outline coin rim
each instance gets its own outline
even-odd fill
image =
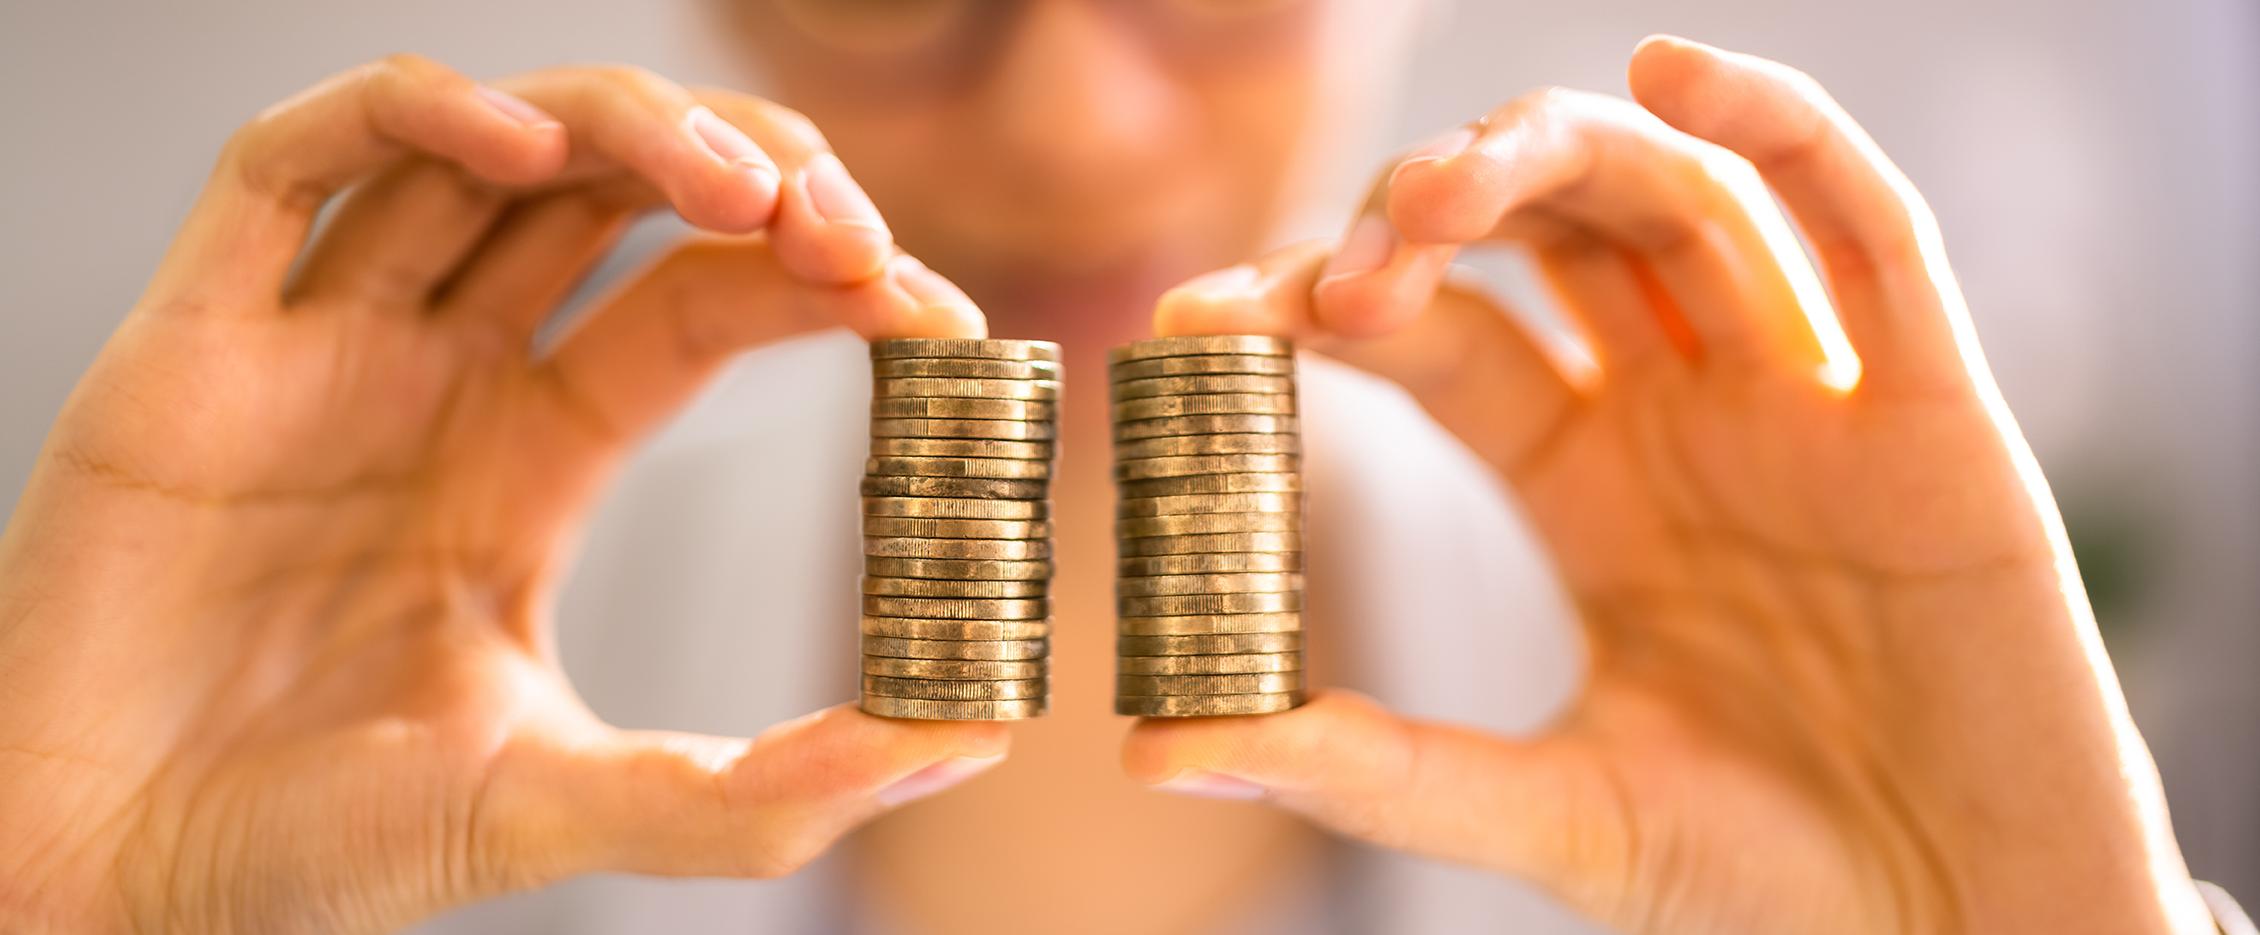
[[[870,341],[869,358],[876,360],[921,358],[944,359],[953,358],[1060,361],[1061,346],[1056,342],[1028,339],[984,338],[887,338]],[[921,348],[932,353],[918,353]]]
[[[1300,707],[1309,700],[1306,691],[1236,695],[1150,696],[1116,696],[1114,709],[1118,715],[1152,718],[1182,718],[1268,715],[1282,713]],[[1278,707],[1265,706],[1242,710],[1216,711],[1174,711],[1158,710],[1182,705],[1188,707],[1197,700],[1233,698],[1262,699],[1274,698],[1282,699]]]
[[[1189,335],[1148,338],[1109,350],[1109,365],[1132,361],[1176,357],[1220,355],[1294,357],[1294,344],[1290,339],[1269,335]]]
[[[1296,376],[1295,358],[1291,356],[1236,354],[1201,354],[1111,362],[1108,367],[1110,383],[1170,376],[1232,375]],[[1276,362],[1272,363],[1245,363],[1251,361]],[[1274,367],[1278,369],[1239,369]],[[1182,362],[1199,361],[1189,366]]]

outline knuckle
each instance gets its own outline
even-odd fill
[[[811,150],[829,150],[830,146],[826,138],[813,120],[793,108],[764,100],[759,102],[768,120],[789,138]]]
[[[1833,106],[1833,96],[1819,80],[1804,70],[1784,64],[1774,63],[1768,66],[1773,72],[1775,79],[1791,94],[1809,105],[1824,108]]]
[[[1590,106],[1599,95],[1577,89],[1561,86],[1544,86],[1528,94],[1520,101],[1520,112],[1534,114],[1556,114],[1573,111]]]
[[[374,76],[385,76],[393,78],[410,78],[428,75],[437,70],[443,70],[443,66],[424,56],[407,52],[396,52],[385,55],[364,67]]]
[[[648,97],[680,91],[672,81],[645,67],[623,63],[608,63],[594,67],[593,75],[600,83],[631,95]]]

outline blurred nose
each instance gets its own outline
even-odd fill
[[[1091,189],[1137,183],[1153,169],[1184,129],[1176,125],[1180,88],[1133,26],[1092,0],[1031,0],[1015,32],[1004,42],[985,94],[1001,152],[1023,183],[1048,196],[1091,194]]]

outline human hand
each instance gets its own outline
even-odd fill
[[[0,546],[0,918],[7,931],[369,931],[397,926],[454,903],[589,871],[764,876],[788,873],[857,821],[1000,760],[1008,740],[999,724],[893,722],[837,707],[746,740],[610,728],[586,710],[554,655],[551,603],[584,513],[634,441],[667,418],[735,351],[843,322],[867,336],[981,336],[986,324],[960,291],[894,250],[887,228],[805,119],[773,104],[721,91],[693,92],[636,69],[568,67],[483,87],[435,63],[403,56],[344,73],[264,113],[236,135],[157,274],[62,412]],[[536,352],[536,330],[635,215],[667,205],[701,228],[739,235],[680,248],[601,302],[567,335]],[[306,246],[318,209],[350,187],[332,221]]]
[[[1929,210],[1868,137],[1807,77],[1773,63],[1664,37],[1643,44],[1630,63],[1635,103],[1562,91],[1526,97],[1400,161],[1342,246],[1307,245],[1189,283],[1161,302],[1156,333],[1279,332],[1398,382],[1514,489],[1574,599],[1590,651],[1587,686],[1560,722],[1537,737],[1512,739],[1401,718],[1345,692],[1274,717],[1139,723],[1123,752],[1130,775],[1165,788],[1258,795],[1356,838],[1529,877],[1597,920],[1638,933],[2212,932],[2168,828],[2160,785],[2103,651],[2050,494],[1985,365]],[[1457,247],[1486,241],[1526,246],[1572,318],[1588,356],[1568,352],[1482,297],[1442,282]],[[1812,246],[1826,289],[1771,199],[1777,193]]]

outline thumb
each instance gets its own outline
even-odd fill
[[[1292,711],[1259,717],[1141,721],[1129,734],[1123,756],[1127,774],[1162,791],[1218,797],[1268,800],[1340,833],[1374,844],[1520,875],[1580,903],[1580,867],[1622,866],[1622,848],[1621,822],[1606,820],[1620,812],[1605,783],[1585,782],[1584,760],[1552,741],[1519,742],[1464,728],[1403,719],[1361,695],[1334,690]]]
[[[520,865],[505,883],[537,883],[585,872],[622,872],[674,876],[777,877],[816,858],[844,832],[894,806],[941,791],[1003,762],[1010,738],[1002,723],[884,720],[843,705],[778,725],[750,739],[649,731],[607,731],[594,742],[558,750],[539,767],[513,778],[508,795],[496,794],[496,831],[504,836],[504,855]]]

